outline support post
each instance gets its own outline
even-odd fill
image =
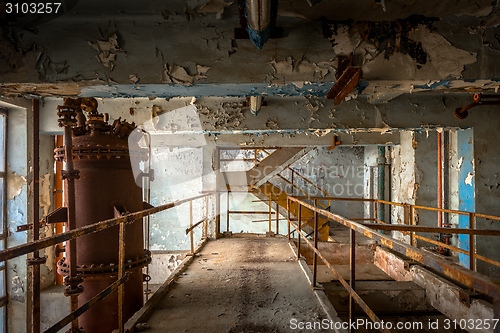
[[[385,146],[379,146],[378,149],[377,166],[378,164],[378,172],[377,193],[378,191],[377,199],[384,200],[385,196],[385,166],[386,162],[385,153],[386,151]],[[377,212],[376,218],[381,221],[385,221],[385,205],[382,203],[380,203],[380,206]]]
[[[124,222],[119,223],[119,259],[118,266],[119,264],[118,271],[118,280],[122,279],[125,273],[124,271],[125,261],[125,228],[126,226]],[[124,329],[124,284],[120,284],[118,288],[118,315],[119,333],[123,333]]]
[[[65,204],[67,208],[68,216],[68,222],[67,224],[69,231],[76,229],[75,192],[75,180],[79,178],[79,171],[74,169],[73,158],[72,128],[76,123],[76,106],[58,106],[59,125],[64,127],[65,166],[65,170],[62,171],[62,178],[66,181]],[[64,291],[65,295],[70,297],[70,312],[75,312],[78,308],[78,295],[83,292],[83,288],[80,284],[83,280],[82,276],[77,271],[77,262],[76,239],[68,240],[69,246],[69,253],[70,260],[69,275],[65,277],[64,282],[66,286]],[[80,332],[77,317],[71,323],[71,328],[69,332],[74,333]]]
[[[302,223],[302,206],[300,203],[296,203],[298,204],[298,244],[297,249],[298,247],[297,256],[297,260],[301,259],[300,258],[301,248],[301,239],[302,235],[301,231]]]
[[[35,98],[32,102],[32,110],[33,132],[32,156],[33,178],[33,190],[32,192],[33,198],[31,210],[32,210],[33,235],[32,239],[35,241],[39,240],[40,231],[39,230],[40,225],[39,222],[39,172],[39,121],[39,100]],[[40,333],[40,264],[45,263],[45,258],[40,258],[39,251],[34,251],[32,258],[27,261],[28,266],[31,266],[32,278],[31,284],[32,288],[31,293],[32,309],[31,316],[32,333]]]
[[[316,210],[314,213],[314,248],[318,250],[318,216],[319,214]],[[313,288],[317,287],[316,286],[317,280],[317,254],[314,250],[313,253],[314,253],[313,260]],[[314,206],[317,207],[317,199],[315,199],[314,202]]]
[[[291,223],[290,203],[290,200],[287,196],[287,204],[286,208],[287,212],[287,234],[288,240],[290,243],[291,233],[291,227],[290,223]]]
[[[470,259],[469,265],[469,269],[473,271],[477,270],[476,269],[475,260],[475,235],[471,233],[469,236],[469,261]],[[469,226],[471,230],[475,230],[475,214],[473,213],[469,213]]]
[[[279,233],[279,207],[277,199],[276,198],[275,204],[276,226],[276,235],[280,234]]]
[[[227,199],[226,204],[227,208],[226,217],[226,231],[229,232],[230,216],[230,212],[229,214],[230,208],[230,192],[228,191],[226,192],[227,196]]]
[[[190,229],[193,225],[193,200],[190,200],[189,203],[189,213]],[[194,255],[194,243],[193,234],[193,230],[191,229],[190,232],[190,239],[191,255]]]
[[[269,197],[269,202],[268,204],[269,212],[268,231],[270,234],[272,231],[272,192]]]
[[[352,291],[355,291],[355,281],[356,277],[355,272],[355,262],[356,236],[356,232],[354,229],[350,229],[350,287]],[[352,323],[356,320],[355,307],[356,303],[354,299],[351,294],[349,301],[349,318]],[[353,333],[356,331],[353,329],[351,329],[351,333]]]

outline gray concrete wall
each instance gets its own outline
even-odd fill
[[[340,146],[330,151],[328,147],[322,146],[311,151],[303,157],[291,165],[291,168],[304,176],[323,190],[333,197],[363,198],[364,192],[364,147],[360,146],[354,146],[350,147]],[[351,218],[358,218],[363,217],[364,207],[363,202],[332,201],[330,210],[341,215]],[[294,179],[298,186],[311,196],[327,196],[296,175]],[[295,195],[305,195],[299,191],[296,190]]]
[[[16,232],[17,226],[28,223],[28,181],[29,176],[28,169],[28,122],[26,109],[3,103],[1,105],[9,108],[8,123],[7,154],[8,167],[7,184],[7,219],[9,236],[6,241],[6,247],[12,247],[26,243],[28,239],[27,232]],[[26,331],[27,314],[29,313],[29,281],[27,275],[26,256],[21,256],[7,261],[6,265],[7,285],[7,292],[9,296],[8,311],[8,330],[13,333]]]

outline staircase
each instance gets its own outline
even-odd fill
[[[329,194],[305,177],[289,166],[298,160],[310,151],[312,147],[280,147],[271,152],[264,149],[254,150],[255,163],[253,167],[246,172],[242,171],[222,172],[220,178],[219,188],[231,191],[246,190],[257,196],[260,199],[269,204],[269,198],[276,202],[280,208],[280,213],[285,216],[287,215],[287,196],[294,193],[287,193],[270,182],[273,177],[277,177],[287,183],[301,195],[310,195],[304,188],[298,186],[293,181],[293,177],[301,178],[302,182],[315,188],[325,196],[329,196]],[[314,212],[308,209],[303,208],[301,214],[303,229],[310,234],[314,229]],[[327,241],[329,237],[329,229],[328,220],[320,215],[318,222],[319,240],[323,241]],[[295,202],[289,208],[292,216],[298,217],[298,208]],[[318,201],[318,206],[324,209],[326,205]],[[284,171],[291,175],[292,179],[288,179]],[[258,154],[262,157],[257,158]]]

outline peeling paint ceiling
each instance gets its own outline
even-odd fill
[[[369,101],[386,102],[400,94],[427,91],[467,92],[472,91],[497,91],[500,84],[500,4],[495,0],[444,0],[430,5],[425,1],[390,0],[279,0],[277,24],[284,32],[284,37],[271,39],[260,51],[247,40],[238,38],[234,30],[240,26],[238,1],[218,0],[179,0],[131,1],[64,0],[58,14],[38,14],[18,15],[6,14],[6,1],[0,1],[0,96],[73,96],[77,95],[111,97],[237,96],[262,95],[287,96],[324,96],[336,80],[339,56],[352,55],[352,65],[362,67],[363,75],[353,97],[367,95]]]

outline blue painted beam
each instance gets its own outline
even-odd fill
[[[281,86],[270,85],[266,83],[249,83],[227,84],[196,84],[192,85],[172,84],[162,84],[126,85],[122,84],[116,85],[103,85],[84,87],[81,88],[81,97],[122,98],[129,98],[152,97],[163,98],[186,97],[200,97],[204,96],[221,97],[271,96],[304,96],[323,97],[329,92],[333,85],[333,82],[320,82],[316,83],[306,83],[300,87],[292,83]]]

